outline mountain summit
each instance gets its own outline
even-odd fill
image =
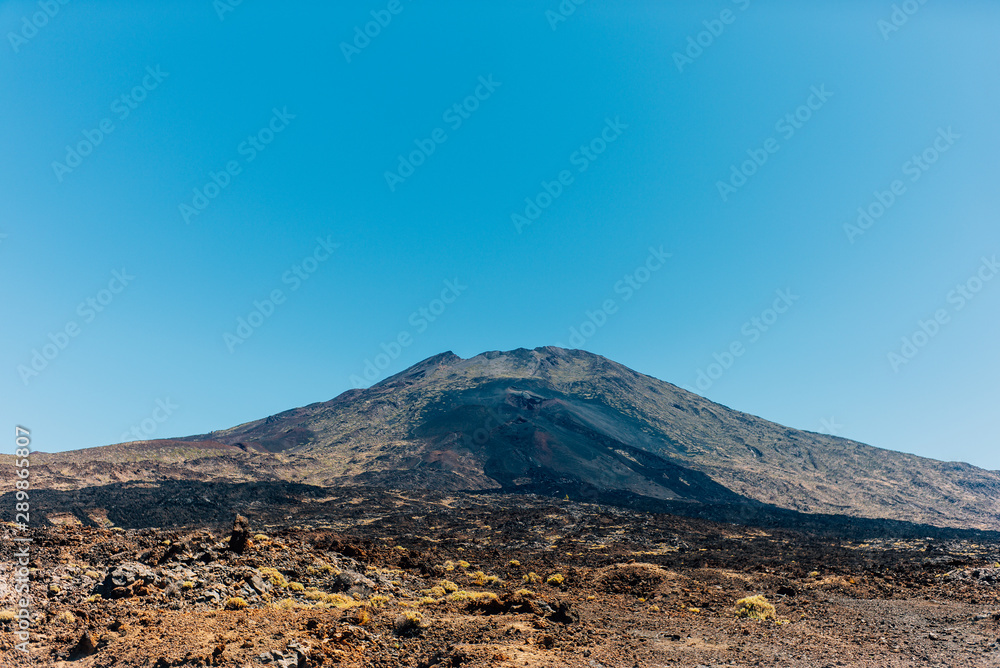
[[[156,470],[159,477],[191,476],[202,479],[285,479],[328,487],[351,485],[420,489],[528,492],[610,502],[621,499],[680,504],[719,504],[886,519],[971,528],[995,528],[1000,520],[1000,473],[876,448],[841,438],[792,429],[723,406],[592,353],[552,347],[487,352],[465,360],[450,352],[435,355],[369,388],[228,429],[190,438],[122,445],[49,455],[42,462],[56,484],[77,487],[88,471],[102,470],[95,462],[131,461],[105,480],[143,479],[142,471]]]

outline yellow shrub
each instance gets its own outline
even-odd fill
[[[368,624],[372,621],[372,617],[370,613],[366,607],[362,607],[357,610],[356,619],[357,624],[364,626]]]
[[[287,587],[288,589],[294,592],[302,592],[305,588],[303,584],[298,582],[290,582]]]
[[[268,579],[270,583],[274,586],[283,588],[288,586],[288,582],[285,578],[277,569],[269,567],[266,567],[259,569],[260,573]]]
[[[461,590],[453,593],[448,596],[448,600],[454,602],[482,602],[490,600],[499,600],[497,594],[490,592],[472,592]]]
[[[736,617],[745,618],[760,620],[776,620],[776,612],[774,606],[761,595],[756,595],[738,600],[736,604]]]
[[[479,586],[483,586],[500,583],[498,576],[487,575],[482,571],[478,571],[471,575],[475,582]]]
[[[228,610],[236,610],[248,607],[249,605],[243,598],[239,597],[229,597],[224,603],[224,608]]]
[[[560,573],[556,573],[549,576],[546,581],[547,584],[555,586],[559,586],[563,584],[566,578]]]

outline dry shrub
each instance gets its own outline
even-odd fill
[[[736,616],[740,618],[744,618],[760,620],[777,620],[775,607],[761,595],[756,595],[738,600],[736,604]]]
[[[224,608],[227,610],[237,610],[248,607],[249,605],[246,600],[241,597],[229,597],[224,603]]]
[[[283,588],[288,586],[288,583],[285,577],[277,569],[270,567],[264,567],[259,569],[260,573],[269,580],[270,583],[274,586]]]

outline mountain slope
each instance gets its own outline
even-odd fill
[[[725,407],[591,353],[550,348],[485,353],[466,360],[444,352],[366,390],[350,391],[329,402],[315,404],[206,436],[224,443],[242,443],[314,457],[324,463],[317,482],[351,482],[450,489],[518,488],[548,481],[581,481],[600,488],[625,490],[653,498],[728,501],[743,497],[793,510],[993,527],[1000,516],[1000,474],[959,463],[947,463],[884,450],[840,438],[790,429]]]
[[[730,409],[588,352],[549,347],[485,353],[466,360],[451,353],[438,354],[368,389],[348,391],[328,402],[318,403],[206,435],[171,441],[175,450],[178,441],[232,450],[186,464],[203,479],[211,479],[209,460],[237,459],[245,480],[262,475],[326,486],[353,484],[406,488],[526,491],[599,499],[608,492],[673,502],[770,505],[797,511],[893,519],[947,526],[994,528],[1000,524],[1000,474],[959,463],[947,463],[880,449],[844,439],[791,429]],[[71,455],[66,453],[40,463],[51,466]],[[72,456],[86,459],[85,450]]]

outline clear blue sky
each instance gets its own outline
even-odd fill
[[[1000,78],[1000,5],[992,1],[928,2],[911,15],[893,15],[892,1],[675,3],[589,1],[557,19],[558,1],[483,3],[410,1],[224,5],[210,1],[52,2],[48,17],[36,2],[0,4],[0,235],[0,411],[3,423],[31,428],[36,449],[52,451],[118,442],[132,429],[154,438],[202,433],[335,396],[363,380],[366,364],[376,380],[446,349],[466,357],[488,350],[561,344],[588,349],[722,403],[796,428],[833,432],[878,446],[1000,470],[999,280],[991,263],[1000,251]],[[859,206],[881,215],[855,229]],[[589,310],[602,327],[583,326]]]

